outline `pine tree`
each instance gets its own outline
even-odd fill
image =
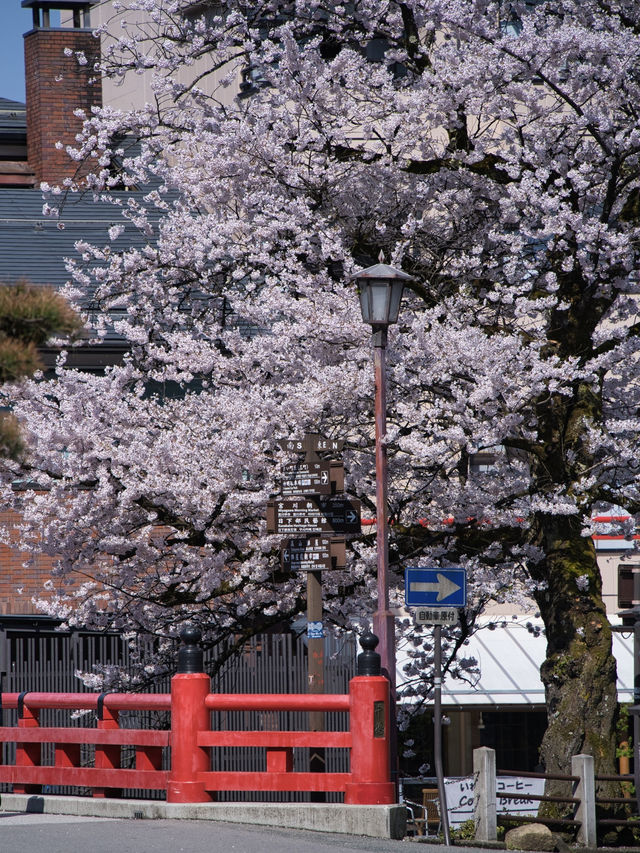
[[[80,318],[64,299],[52,288],[31,285],[24,280],[13,284],[0,283],[0,383],[14,383],[41,370],[43,365],[37,349],[54,335],[69,336],[79,331],[82,326]],[[0,454],[5,457],[16,458],[24,451],[23,439],[16,419],[6,411],[0,418]]]

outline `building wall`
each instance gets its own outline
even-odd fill
[[[156,96],[152,87],[152,74],[148,71],[141,73],[131,71],[117,78],[104,78],[102,82],[103,98],[104,104],[116,109],[138,109],[149,103],[154,103]],[[91,23],[93,27],[108,25],[109,32],[118,36],[123,33],[122,20],[130,22],[132,33],[136,23],[144,22],[146,30],[152,32],[152,26],[143,13],[129,10],[125,12],[116,12],[113,8],[113,0],[104,0],[91,8]],[[208,94],[212,94],[223,103],[230,103],[240,92],[240,73],[233,85],[221,87],[220,83],[224,74],[219,71],[212,73],[199,81],[199,87]],[[183,67],[176,75],[178,81],[187,84],[196,77],[200,76],[212,67],[212,60],[208,57],[192,65]],[[105,57],[109,47],[115,39],[107,33],[102,36],[102,52]],[[69,23],[69,15],[60,19]]]
[[[32,600],[33,597],[39,597],[47,594],[44,584],[50,577],[55,558],[47,555],[38,555],[32,559],[30,555],[6,543],[0,543],[0,615],[33,614],[39,612]],[[20,519],[16,513],[5,510],[0,513],[0,525],[14,524]],[[17,538],[14,532],[12,538],[14,542]]]
[[[77,144],[75,138],[82,125],[82,119],[74,115],[74,110],[81,109],[90,114],[91,108],[101,102],[100,80],[92,82],[95,64],[99,56],[99,42],[90,31],[69,28],[31,30],[25,37],[25,59],[27,114],[27,146],[29,163],[35,173],[37,182],[60,183],[66,178],[74,175],[76,168],[64,147]],[[79,65],[75,52],[83,52],[87,61],[85,65]],[[65,56],[64,50],[73,50],[73,55]]]

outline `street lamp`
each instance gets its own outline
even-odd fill
[[[389,679],[391,690],[391,707],[395,709],[396,691],[395,620],[389,609],[389,566],[387,488],[386,411],[386,357],[387,329],[390,324],[397,322],[404,286],[413,276],[383,263],[383,256],[381,252],[380,262],[351,276],[358,286],[363,321],[371,325],[374,350],[375,396],[376,512],[377,578],[377,608],[373,618],[374,633],[378,636],[382,673]],[[391,734],[392,750],[391,761],[392,773],[396,771],[395,725],[393,725]]]
[[[388,325],[397,323],[401,299],[406,281],[413,280],[411,276],[395,268],[383,263],[379,263],[353,275],[352,279],[357,282],[363,321],[373,326],[374,335],[377,331],[386,333]]]

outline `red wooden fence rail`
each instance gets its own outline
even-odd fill
[[[16,742],[16,759],[14,765],[0,765],[0,781],[13,783],[15,793],[39,793],[41,786],[67,786],[92,788],[93,797],[108,796],[123,788],[151,789],[166,789],[168,772],[162,770],[162,748],[169,745],[169,732],[140,729],[120,729],[118,722],[118,712],[124,710],[151,711],[169,711],[171,694],[123,694],[49,693],[29,692],[1,694],[2,708],[19,710],[17,726],[0,728],[0,742]],[[91,710],[98,712],[98,728],[40,726],[39,712],[44,709]],[[81,767],[80,747],[84,744],[96,745],[94,767]],[[135,747],[135,769],[122,769],[120,751],[123,746]],[[54,765],[42,766],[42,744],[54,744]]]
[[[0,695],[2,707],[19,709],[18,726],[0,727],[0,742],[16,743],[15,765],[0,764],[0,782],[13,783],[15,793],[39,793],[42,786],[71,786],[91,789],[93,797],[117,796],[122,789],[165,790],[168,802],[187,803],[212,801],[216,791],[342,791],[347,804],[389,804],[395,802],[395,792],[389,771],[389,681],[380,675],[359,675],[351,680],[349,694],[210,694],[210,676],[187,666],[172,679],[170,694],[7,693]],[[344,711],[349,713],[349,730],[340,732],[272,731],[211,731],[211,710],[324,711]],[[342,773],[314,773],[293,771],[293,749],[297,747],[341,748],[350,750],[350,771]],[[266,750],[266,772],[211,771],[210,749],[226,747],[260,747]],[[98,729],[40,725],[39,712],[44,709],[93,710],[98,714]],[[119,711],[170,711],[171,731],[119,728]],[[81,744],[95,745],[94,767],[81,766]],[[122,768],[121,747],[135,748],[135,768]],[[53,765],[42,766],[42,745],[53,744]],[[162,770],[162,755],[164,747],[171,747],[171,769]],[[185,640],[188,652],[193,651],[195,633]]]

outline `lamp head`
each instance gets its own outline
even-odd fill
[[[399,310],[405,283],[413,278],[409,274],[381,262],[351,275],[351,279],[357,282],[363,321],[373,326],[385,327],[398,321]]]

